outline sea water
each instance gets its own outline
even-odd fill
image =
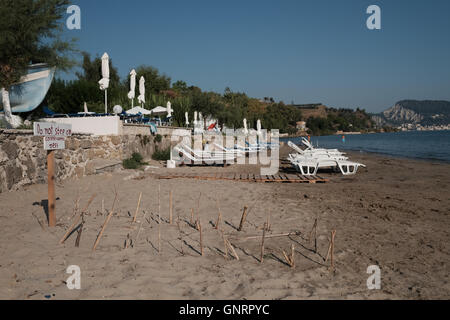
[[[353,135],[346,135],[344,140],[341,135],[323,136],[311,136],[311,141],[314,146],[318,146],[324,148],[336,148],[340,150],[350,150],[354,151],[378,153],[398,157],[402,157],[429,160],[434,160],[450,162],[450,131],[413,131],[390,133],[380,133]],[[289,139],[279,139],[282,141],[292,141],[297,144],[301,144],[300,138],[291,138]]]

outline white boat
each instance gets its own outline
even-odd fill
[[[49,89],[53,79],[55,71],[55,67],[50,67],[46,64],[34,64],[29,66],[26,75],[21,77],[20,81],[9,88],[9,96],[12,113],[20,113],[29,112],[37,108],[43,101]],[[0,98],[0,109],[3,110],[3,105]]]

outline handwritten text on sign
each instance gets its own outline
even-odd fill
[[[36,136],[53,137],[64,137],[71,136],[72,132],[72,126],[69,124],[55,123],[35,122],[34,125],[34,135]]]
[[[54,150],[65,149],[65,138],[63,137],[49,137],[45,136],[44,139],[44,150]]]

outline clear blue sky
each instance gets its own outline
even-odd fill
[[[233,90],[247,93],[251,97],[261,98],[267,96],[289,103],[308,103],[321,102],[332,107],[363,108],[370,112],[382,111],[402,99],[427,99],[450,100],[450,0],[393,0],[387,1],[341,0],[276,1],[256,0],[227,1],[209,0],[152,1],[148,0],[72,0],[81,8],[82,30],[66,31],[67,36],[79,38],[78,48],[95,56],[107,51],[122,78],[140,64],[152,65],[171,77],[172,81],[181,80],[201,88],[222,93],[227,85]],[[366,8],[373,3],[381,7],[381,30],[368,30],[366,26]],[[68,80],[74,75],[62,75]]]

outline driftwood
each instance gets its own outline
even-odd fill
[[[102,227],[100,232],[97,237],[92,249],[93,253],[95,251],[102,236],[106,226],[111,218],[114,211],[118,195],[116,191],[115,193],[115,197],[114,199],[112,208],[107,217]]]

